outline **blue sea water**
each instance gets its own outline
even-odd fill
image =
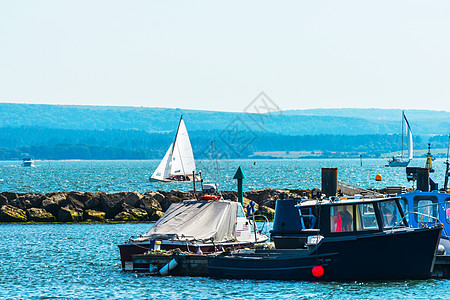
[[[223,160],[218,162],[209,160],[197,161],[197,169],[202,171],[202,176],[206,182],[213,182],[218,183],[221,190],[236,190],[236,181],[232,178],[240,165],[247,177],[244,181],[244,190],[249,190],[265,188],[275,188],[304,189],[321,187],[321,167],[338,167],[338,176],[341,181],[365,188],[382,188],[388,186],[413,186],[406,179],[405,168],[393,168],[385,167],[386,159],[364,159],[361,164],[359,159],[305,159],[303,160]],[[39,192],[44,193],[56,191],[104,191],[108,193],[134,190],[139,192],[176,189],[183,190],[192,189],[192,184],[186,183],[167,183],[149,182],[149,178],[159,163],[159,160],[118,160],[114,161],[35,161],[35,167],[22,167],[20,161],[0,161],[0,191],[29,192]],[[443,159],[434,161],[435,173],[431,176],[442,185],[445,168]],[[410,166],[425,166],[425,160],[417,159],[412,162]],[[376,174],[381,174],[384,179],[380,182],[374,181]]]
[[[340,299],[345,298],[368,299],[380,298],[395,299],[448,299],[450,295],[450,280],[405,281],[328,283],[238,280],[217,280],[200,277],[154,277],[144,274],[121,272],[118,245],[133,235],[138,235],[148,231],[152,224],[137,224],[56,224],[32,225],[0,224],[0,299],[103,299],[126,298],[149,299],[161,298],[172,299],[293,299]],[[136,190],[141,192],[160,189],[190,189],[184,184],[157,184],[148,182],[148,177],[160,161],[38,161],[35,168],[20,167],[20,162],[0,162],[0,191],[29,192],[44,192],[69,190],[84,191],[104,191],[109,192]],[[365,187],[383,187],[389,185],[410,185],[404,177],[405,168],[384,168],[385,160],[364,160],[362,167],[359,160],[242,160],[220,162],[220,183],[223,190],[235,190],[235,182],[232,178],[238,166],[242,166],[248,178],[244,182],[244,189],[273,188],[320,188],[320,167],[339,167],[339,180]],[[217,172],[213,171],[214,161],[197,162],[202,169],[206,180],[214,181]],[[435,163],[437,181],[442,182],[443,164],[438,159]],[[381,182],[375,182],[374,178],[378,173],[385,179]]]
[[[132,235],[145,232],[150,228],[151,224],[47,224],[45,225],[0,225],[0,299],[113,299],[117,298],[156,299],[160,298],[173,299],[339,299],[355,298],[360,299],[375,299],[379,298],[394,299],[448,299],[450,292],[450,280],[438,280],[408,281],[327,283],[249,280],[218,280],[201,277],[155,277],[140,273],[121,272],[118,245]]]

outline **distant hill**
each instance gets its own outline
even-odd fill
[[[213,157],[209,144],[214,141],[221,158],[258,157],[276,156],[272,152],[283,153],[289,157],[301,156],[322,157],[358,157],[362,152],[367,157],[379,157],[385,153],[401,150],[401,110],[363,109],[324,109],[285,111],[275,114],[265,114],[251,115],[240,113],[137,107],[116,107],[14,104],[0,104],[0,159],[18,159],[26,154],[38,159],[140,159],[161,158],[173,140],[180,116],[183,115],[191,140],[195,157],[200,159]],[[447,147],[448,141],[447,135],[450,130],[450,113],[438,111],[406,111],[414,134],[414,149],[426,149],[427,143],[431,141],[433,149]]]
[[[140,130],[148,132],[169,132],[175,129],[182,114],[185,119],[188,131],[209,130],[223,130],[234,127],[257,132],[263,132],[287,135],[332,134],[358,135],[363,134],[399,134],[401,129],[401,111],[386,109],[320,109],[283,111],[276,116],[265,114],[252,117],[244,113],[238,113],[160,108],[84,106],[0,103],[0,127],[13,127],[32,126],[61,129],[100,130],[122,129],[127,130]],[[417,110],[407,110],[406,114],[415,135],[427,135],[446,134],[450,132],[450,112]]]

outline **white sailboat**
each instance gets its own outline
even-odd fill
[[[162,160],[150,178],[150,181],[175,182],[188,182],[192,181],[196,170],[194,157],[191,145],[185,124],[183,119],[181,116],[174,142],[170,146]],[[200,178],[196,175],[195,180],[200,180]]]
[[[402,123],[402,138],[401,153],[400,155],[394,156],[390,160],[389,158],[387,167],[406,167],[410,162],[413,158],[413,141],[412,132],[408,121],[403,110],[402,114],[403,118]],[[406,127],[406,132],[408,147],[408,157],[407,159],[403,157],[403,146],[404,130]]]

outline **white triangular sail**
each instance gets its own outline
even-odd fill
[[[163,180],[166,178],[170,177],[171,164],[172,158],[172,154],[171,156],[173,144],[171,144],[165,155],[155,171],[151,177],[151,179],[159,180]]]
[[[174,143],[171,144],[164,157],[151,177],[151,179],[163,181],[169,181],[180,175],[185,177],[190,176],[195,172],[195,162],[191,145],[185,124],[183,119],[181,117]]]
[[[406,130],[406,134],[408,138],[408,155],[409,160],[412,160],[413,158],[413,140],[412,133],[408,120],[407,120],[405,115],[403,114],[404,119],[405,123]]]
[[[181,118],[178,129],[176,138],[174,144],[172,155],[172,161],[170,175],[181,175],[188,176],[192,175],[195,170],[195,162],[192,149],[187,130],[185,126],[184,120]]]

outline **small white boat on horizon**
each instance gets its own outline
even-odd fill
[[[174,142],[170,146],[162,160],[150,178],[150,182],[192,182],[195,178],[195,181],[200,181],[200,176],[195,175],[196,169],[194,157],[189,137],[183,118],[181,116]]]
[[[413,158],[413,141],[412,132],[408,121],[403,110],[402,114],[403,118],[402,119],[402,135],[401,150],[401,154],[399,155],[393,156],[391,160],[390,158],[386,167],[404,167],[408,166],[408,165]],[[406,132],[408,147],[408,157],[407,159],[403,157],[403,148],[404,130],[406,127]]]
[[[24,167],[32,167],[36,166],[34,164],[34,160],[31,158],[23,158],[22,165]]]

